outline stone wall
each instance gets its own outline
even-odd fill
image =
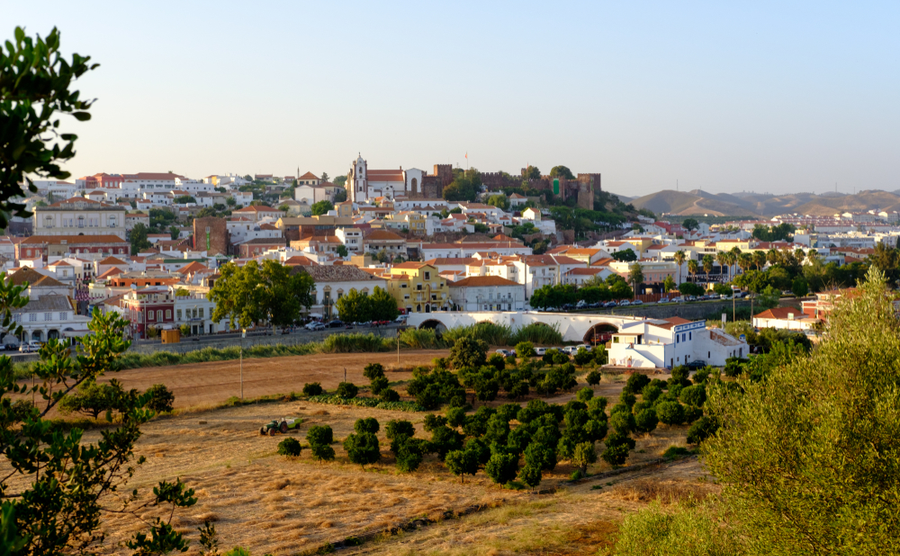
[[[722,300],[722,301],[656,305],[646,305],[634,307],[620,307],[608,309],[599,309],[591,311],[601,314],[605,314],[654,318],[668,318],[676,316],[689,320],[696,320],[701,319],[714,312],[720,315],[725,312],[729,321],[731,320],[732,300]],[[734,308],[750,307],[749,299],[735,300]],[[783,300],[781,306],[799,306],[799,302]],[[754,312],[761,312],[758,303],[754,303]]]

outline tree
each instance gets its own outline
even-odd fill
[[[494,452],[485,466],[485,472],[495,483],[503,485],[515,479],[518,471],[518,456],[502,452]]]
[[[487,201],[487,204],[501,209],[505,211],[509,210],[510,205],[508,197],[502,194],[496,194],[489,197]]]
[[[326,214],[330,211],[334,209],[334,205],[330,201],[325,200],[314,203],[311,207],[311,212],[313,216],[322,215]]]
[[[666,275],[666,276],[663,282],[663,286],[664,292],[668,293],[669,292],[675,290],[676,288],[675,282],[671,275]]]
[[[335,251],[337,255],[343,258],[346,258],[349,254],[347,247],[343,245],[339,245],[336,249]]]
[[[582,474],[586,472],[588,465],[595,463],[597,460],[596,450],[593,442],[584,442],[576,445],[572,459],[572,463],[581,470]]]
[[[321,179],[324,182],[328,182],[329,178],[327,172],[323,172]]]
[[[541,179],[541,173],[539,169],[534,166],[528,165],[523,173],[523,178],[526,180],[537,179]]]
[[[209,299],[217,304],[211,318],[218,320],[228,319],[231,327],[247,328],[258,322],[268,322],[275,326],[288,326],[297,320],[301,308],[309,308],[313,302],[314,281],[307,272],[294,272],[290,269],[271,259],[266,259],[261,266],[255,261],[250,261],[241,268],[231,262],[219,268],[220,277],[210,291]]]
[[[345,185],[347,178],[346,174],[341,176],[336,176],[332,181],[335,185],[343,188]],[[346,191],[345,189],[345,193],[346,195]]]
[[[45,39],[26,36],[23,28],[15,27],[15,41],[6,42],[7,52],[0,52],[0,146],[0,229],[7,227],[10,216],[29,217],[25,204],[16,200],[27,196],[26,191],[36,192],[32,176],[62,180],[70,177],[70,173],[61,169],[59,163],[72,159],[75,154],[74,146],[77,136],[71,133],[58,133],[59,115],[70,115],[79,121],[88,121],[93,100],[81,100],[79,90],[70,90],[74,81],[99,65],[89,64],[90,58],[73,53],[70,62],[59,52],[60,32],[54,27]]]
[[[237,203],[235,199],[232,197],[230,197],[226,199],[226,205],[229,207],[235,207]]]
[[[100,522],[105,516],[121,513],[140,515],[150,506],[188,507],[196,503],[193,491],[180,481],[159,483],[151,499],[143,503],[124,500],[119,504],[108,494],[114,490],[125,490],[134,468],[142,464],[143,458],[133,461],[134,446],[141,434],[140,427],[155,414],[144,407],[152,400],[150,394],[121,396],[118,424],[114,426],[111,414],[106,417],[108,427],[96,445],[86,441],[79,426],[63,429],[51,424],[47,417],[57,409],[65,396],[117,369],[117,359],[131,344],[123,338],[127,322],[115,313],[102,314],[96,309],[88,326],[91,333],[82,338],[74,361],[68,347],[55,340],[48,341],[40,350],[41,359],[33,368],[36,385],[17,383],[9,357],[0,357],[0,449],[8,471],[0,482],[0,492],[4,501],[0,510],[0,524],[5,552],[19,554],[51,554],[93,552],[100,549],[103,537],[99,530]],[[161,553],[186,550],[187,542],[171,525],[171,512],[167,520],[152,520],[149,533],[140,531],[126,544],[139,553]],[[12,309],[24,306],[27,300],[20,295],[25,288],[13,286],[2,280],[0,284],[0,320],[4,329],[15,333],[19,330],[12,319]],[[29,399],[33,396],[42,401],[37,405],[11,404],[12,396]]]
[[[638,287],[642,284],[644,280],[643,269],[642,264],[635,262],[629,268],[629,279],[632,284],[635,294],[638,290]]]
[[[445,200],[452,201],[474,201],[483,185],[480,174],[474,167],[464,171],[458,169],[454,170],[454,180],[444,188],[442,195]]]
[[[805,297],[809,293],[809,289],[808,284],[806,280],[803,276],[798,276],[793,280],[791,290],[794,295],[799,298]]]
[[[564,178],[570,180],[574,180],[575,176],[570,169],[565,166],[554,166],[551,170],[549,175],[553,178],[558,177]]]
[[[702,260],[702,264],[704,271],[706,275],[707,282],[709,282],[709,273],[713,270],[714,266],[714,258],[708,254],[703,256]]]
[[[471,368],[479,368],[486,364],[486,355],[488,347],[484,341],[476,339],[470,336],[464,336],[456,341],[450,351],[449,360],[454,369]]]
[[[177,204],[181,204],[196,203],[196,199],[192,196],[188,195],[184,195],[173,198],[173,203]]]
[[[630,262],[637,261],[637,256],[631,248],[627,248],[611,254],[611,257],[617,261],[622,262]]]
[[[351,462],[364,466],[379,461],[381,457],[380,449],[378,440],[375,434],[368,432],[350,434],[344,441],[343,445]]]
[[[699,269],[699,265],[697,261],[691,258],[688,262],[688,269],[689,273],[691,276],[692,280],[695,275],[698,271]]]
[[[142,223],[137,223],[131,231],[129,236],[131,247],[131,254],[136,255],[145,250],[150,248],[152,245],[149,241],[147,227]]]
[[[334,205],[340,203],[347,201],[348,196],[347,191],[344,187],[340,187],[336,189],[333,200]]]
[[[333,442],[333,432],[330,426],[325,425],[323,426],[311,426],[307,433],[307,440],[314,458],[323,461],[333,460],[335,456],[334,449],[330,446]]]
[[[695,296],[702,295],[704,291],[702,287],[696,284],[689,282],[684,282],[678,286],[678,291],[683,295],[693,295]]]
[[[677,401],[660,402],[656,407],[657,416],[660,421],[668,425],[678,425],[684,422],[685,417],[684,412],[684,407]]]
[[[758,303],[762,309],[770,309],[778,306],[780,299],[780,292],[771,286],[767,286],[760,294],[758,298]]]
[[[175,240],[179,239],[181,231],[175,226],[171,226],[169,229],[171,240]]]
[[[682,223],[683,228],[689,231],[697,230],[699,227],[699,223],[696,219],[692,218],[686,218]]]
[[[144,393],[150,398],[146,405],[147,408],[157,413],[171,412],[174,408],[174,395],[164,384],[154,384]]]
[[[477,472],[479,468],[479,464],[478,453],[473,450],[466,449],[464,450],[454,450],[447,453],[445,457],[444,461],[449,471],[455,475],[460,477],[461,483],[464,483],[464,475],[469,474],[474,476]]]
[[[673,259],[677,263],[679,272],[679,282],[682,282],[681,277],[682,267],[684,262],[687,257],[686,253],[682,249],[675,252]]]
[[[345,399],[352,399],[356,397],[358,393],[358,387],[350,382],[340,382],[337,388],[336,393],[338,397]]]

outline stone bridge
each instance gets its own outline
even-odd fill
[[[486,321],[516,329],[533,324],[540,324],[558,328],[564,341],[589,343],[606,342],[610,334],[616,332],[625,324],[647,320],[641,317],[594,314],[532,312],[507,312],[486,311],[482,312],[435,312],[424,314],[420,313],[410,314],[406,325],[418,328],[436,328],[440,330],[472,325]]]

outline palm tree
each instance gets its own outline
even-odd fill
[[[723,268],[727,266],[730,254],[727,252],[717,252],[716,257],[715,256],[716,261],[719,265],[720,269],[720,277],[723,273]]]
[[[802,265],[806,256],[806,255],[802,248],[796,248],[794,251],[794,255],[800,265]]]
[[[753,256],[753,261],[758,270],[761,270],[762,266],[766,265],[767,260],[767,256],[765,252],[761,251],[754,251]]]
[[[735,246],[731,251],[732,258],[731,261],[732,267],[731,272],[732,277],[734,273],[733,265],[738,262],[739,258],[743,253],[739,247]]]
[[[703,268],[706,275],[707,281],[707,285],[709,282],[709,275],[712,270],[714,266],[714,258],[710,255],[704,255],[702,261]]]
[[[807,253],[807,257],[810,261],[814,261],[818,259],[818,253],[816,249],[809,249]]]
[[[748,252],[746,253],[741,253],[738,259],[738,265],[742,270],[745,274],[750,267],[754,262],[754,257],[753,253]]]
[[[673,257],[675,261],[678,265],[679,273],[679,283],[683,282],[682,281],[682,266],[686,258],[686,254],[683,250],[679,250],[675,252]]]
[[[766,254],[766,258],[767,262],[771,265],[775,265],[779,261],[780,253],[774,248],[770,248]]]
[[[699,266],[697,261],[691,258],[688,262],[688,271],[692,278],[692,282],[694,276],[698,271],[699,270]]]

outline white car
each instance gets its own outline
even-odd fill
[[[537,356],[542,356],[546,353],[547,349],[548,348],[540,347],[535,347],[534,349]]]
[[[27,342],[20,344],[19,349],[20,352],[25,353],[36,352],[40,350],[41,346],[40,342],[33,341],[31,342]]]

